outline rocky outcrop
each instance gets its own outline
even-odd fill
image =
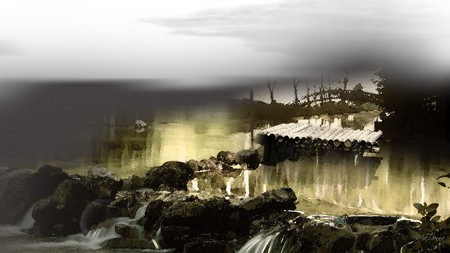
[[[38,200],[51,194],[60,183],[69,178],[68,174],[64,172],[61,168],[46,165],[34,171],[15,169],[2,169],[0,176],[0,224],[17,224],[30,207]]]
[[[32,215],[36,222],[33,231],[34,234],[40,236],[63,236],[80,232],[80,218],[83,211],[90,201],[85,196],[92,196],[92,194],[80,181],[74,180],[66,180],[58,186],[53,195],[39,201],[34,208]]]
[[[176,161],[169,161],[160,166],[151,168],[146,174],[144,180],[144,186],[149,188],[156,189],[166,189],[187,190],[187,184],[189,180],[193,179],[194,174],[194,170],[190,166],[185,163]]]
[[[295,210],[296,206],[295,205],[297,198],[294,192],[291,188],[283,188],[281,189],[268,191],[242,204],[241,207],[252,215],[257,214],[261,214],[269,212],[285,210]]]
[[[104,169],[100,170],[90,170],[87,177],[76,175],[71,178],[64,181],[55,189],[52,195],[38,201],[33,210],[32,215],[36,222],[32,233],[39,236],[64,236],[81,232],[87,233],[92,226],[106,219],[120,214],[118,211],[108,206],[122,186],[122,181],[118,179],[111,173]]]
[[[295,209],[295,202],[296,198],[291,189],[282,189],[269,192],[248,201],[238,201],[232,202],[222,197],[213,197],[203,198],[180,191],[172,193],[150,200],[146,210],[145,216],[141,223],[150,234],[155,234],[159,229],[164,244],[168,247],[180,250],[184,249],[188,252],[208,252],[208,250],[216,249],[220,248],[222,253],[225,247],[230,247],[230,243],[240,240],[244,240],[248,234],[253,220],[252,217],[257,216],[260,218],[267,217],[275,213],[281,212],[286,209]],[[209,238],[206,243],[200,243],[202,239]]]
[[[237,153],[236,156],[235,160],[237,164],[241,164],[241,165],[245,164],[246,165],[248,169],[254,170],[258,168],[261,160],[261,158],[257,151],[255,150],[242,150]]]

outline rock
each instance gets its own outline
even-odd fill
[[[201,165],[200,162],[192,159],[188,161],[187,164],[194,172],[199,170],[201,169]]]
[[[236,159],[236,153],[234,153],[227,151],[220,151],[217,155],[217,160],[218,160],[228,165],[232,165],[237,164]]]
[[[100,167],[93,167],[88,170],[87,177],[90,178],[105,177],[112,178],[118,180],[119,178],[110,170],[106,168]]]
[[[192,241],[193,239],[201,234],[209,233],[220,234],[226,233],[231,227],[232,222],[230,217],[234,210],[229,201],[221,198],[207,199],[209,200],[188,199],[183,202],[177,202],[163,209],[160,218],[161,230],[161,234],[166,244],[181,250],[185,244]]]
[[[233,210],[228,200],[221,198],[211,198],[213,199],[203,200],[192,199],[182,202],[177,202],[163,210],[161,217],[163,224],[167,226],[173,225],[174,226],[178,226],[201,227],[201,229],[210,232],[219,232],[227,227],[228,223],[227,221],[229,216]]]
[[[160,195],[152,189],[139,189],[141,190],[129,191],[121,191],[117,192],[114,200],[110,203],[109,207],[116,210],[120,214],[116,216],[128,217],[133,218],[139,208],[144,203]]]
[[[42,200],[38,201],[32,212],[32,216],[36,221],[34,230],[34,234],[38,236],[63,236],[80,232],[80,218],[85,208],[91,202],[85,198],[88,197],[92,197],[92,194],[81,182],[72,180],[64,180],[55,190],[54,194]]]
[[[88,177],[83,181],[86,187],[94,194],[96,198],[109,199],[114,199],[115,195],[122,187],[123,181],[116,176],[109,170],[105,168],[91,168],[88,173]]]
[[[281,189],[268,191],[240,205],[240,207],[247,211],[251,214],[260,214],[273,212],[283,210],[295,210],[296,206],[295,203],[297,199],[296,195],[291,188],[283,188]]]
[[[200,169],[202,170],[206,170],[213,171],[217,170],[217,167],[215,161],[214,161],[210,159],[203,159],[199,162],[200,164]]]
[[[354,244],[355,240],[355,236],[349,227],[341,228],[337,228],[324,224],[311,224],[311,223],[304,226],[300,232],[296,236],[297,240],[301,241],[302,245],[301,252],[310,253],[316,252],[331,253],[336,253],[349,252],[352,248]],[[385,252],[391,252],[390,250]]]
[[[399,252],[396,247],[396,242],[395,242],[393,233],[390,231],[383,231],[381,232],[372,234],[370,239],[368,240],[367,245],[367,250],[370,252],[376,253],[395,252]]]
[[[121,223],[115,225],[115,232],[121,236],[122,238],[135,239],[144,239],[145,237],[145,232],[141,226],[135,225],[129,225]]]
[[[254,170],[258,168],[261,160],[261,158],[256,150],[241,150],[243,151],[239,151],[236,155],[236,163],[243,165],[244,164],[246,165],[248,169]]]
[[[89,203],[84,209],[81,215],[79,225],[80,223],[80,228],[82,233],[86,235],[93,226],[111,217],[117,216],[118,214],[111,211],[110,207],[108,207],[109,201],[99,199]]]
[[[145,186],[153,189],[157,189],[165,186],[166,187],[175,189],[180,190],[187,190],[187,184],[189,180],[193,179],[194,171],[186,163],[174,161],[164,163],[162,166],[151,168],[146,174],[144,180]]]
[[[164,208],[173,203],[167,202],[162,201],[164,200],[158,199],[150,202],[149,203],[145,212],[145,215],[143,223],[144,227],[146,231],[153,231],[151,230],[156,228],[154,227],[162,213]]]
[[[33,172],[33,171],[14,169],[3,169],[0,175],[0,224],[17,224],[31,206],[38,200],[50,195],[60,183],[69,178],[68,174],[64,172],[61,168],[46,165]]]
[[[130,191],[137,190],[145,187],[145,181],[143,177],[135,176],[137,175],[133,175],[123,180],[123,185],[121,190],[124,191]]]

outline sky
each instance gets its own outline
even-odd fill
[[[175,85],[207,85],[222,84],[225,79],[261,80],[296,76],[317,75],[324,72],[341,71],[345,67],[365,68],[376,65],[403,67],[408,71],[419,69],[425,72],[445,72],[450,61],[450,2],[443,0],[432,1],[414,0],[410,1],[304,0],[233,0],[229,1],[207,0],[184,1],[180,0],[155,1],[137,0],[0,0],[0,78],[25,78],[32,79],[59,78],[63,79],[84,78],[159,78],[184,80]]]

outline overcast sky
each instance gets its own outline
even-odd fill
[[[317,0],[196,0],[192,1],[174,0],[158,1],[131,0],[0,0],[0,79],[13,78],[34,80],[51,79],[148,79],[166,79],[161,84],[174,87],[240,85],[259,85],[255,92],[256,99],[268,101],[269,97],[265,84],[268,79],[278,80],[277,101],[290,102],[292,96],[291,77],[312,77],[318,80],[321,75],[342,79],[344,68],[351,69],[349,88],[360,82],[368,89],[372,91],[370,67],[379,66],[402,69],[407,75],[426,74],[434,77],[447,72],[450,65],[450,3],[445,0],[430,1],[420,0],[401,1]],[[7,90],[3,86],[0,98],[7,96]]]
[[[269,78],[308,74],[349,65],[365,66],[379,64],[400,66],[405,64],[442,71],[450,63],[450,3],[446,1],[420,1],[298,0],[233,0],[229,1],[209,0],[186,1],[182,0],[149,1],[144,0],[0,0],[0,77],[37,78],[174,78],[186,80],[189,85],[213,83],[218,80],[234,77]]]

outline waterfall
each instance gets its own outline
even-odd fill
[[[286,253],[291,252],[291,241],[289,237],[282,231],[277,228],[268,232],[259,234],[250,239],[237,253],[258,253],[262,252],[267,253]]]
[[[19,229],[22,231],[27,230],[33,228],[35,221],[32,216],[32,212],[37,203],[36,201],[29,209],[24,216],[21,221],[18,225]]]
[[[104,243],[112,239],[122,237],[116,231],[116,225],[125,225],[133,228],[138,236],[138,239],[145,239],[145,232],[142,226],[135,223],[144,217],[148,202],[138,209],[134,217],[135,218],[123,217],[119,217],[110,219],[99,224],[97,228],[91,229],[85,237],[83,234],[74,235],[67,237],[65,241],[60,244],[62,245],[71,246],[75,246],[84,249],[94,250],[99,249],[103,247]]]
[[[228,195],[232,195],[231,188],[232,190],[232,183],[234,182],[234,178],[232,177],[230,177],[227,182],[226,185],[226,191]]]
[[[249,197],[250,195],[250,190],[249,179],[249,175],[250,171],[245,168],[243,172],[244,178],[245,193],[245,197]]]
[[[192,184],[192,188],[194,189],[194,191],[198,192],[200,190],[198,184],[198,180],[199,179],[195,178],[191,180]]]

